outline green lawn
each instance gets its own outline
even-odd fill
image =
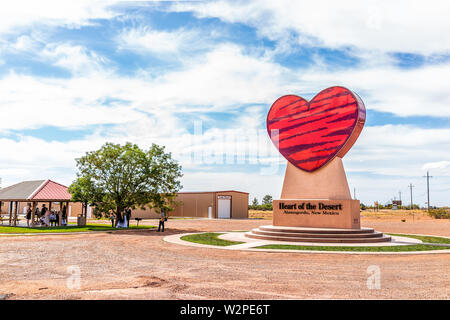
[[[399,246],[363,246],[359,247],[355,246],[315,246],[285,245],[275,244],[273,245],[267,245],[258,247],[254,247],[258,249],[273,249],[296,250],[305,250],[328,251],[338,251],[361,252],[400,252],[417,251],[440,250],[450,249],[449,247],[443,246],[437,246],[422,244]],[[428,236],[420,236],[404,234],[387,234],[393,236],[397,236],[408,237],[421,240],[423,242],[439,244],[450,244],[450,239],[440,237]]]
[[[0,226],[0,234],[29,233],[54,233],[77,232],[102,231],[107,231],[128,230],[121,228],[117,229],[105,224],[88,224],[85,226],[81,226],[71,225],[67,226],[47,227],[38,227],[32,228],[24,227],[4,226]],[[146,229],[157,228],[154,226],[149,226],[145,225],[143,226],[130,226],[129,230],[130,229]]]
[[[224,233],[201,233],[203,234],[199,234],[189,235],[181,237],[181,240],[197,243],[210,245],[223,246],[227,246],[239,244],[244,243],[242,242],[225,240],[217,238],[219,237],[218,236]]]
[[[420,240],[426,243],[435,243],[446,244],[450,244],[450,240],[449,238],[445,238],[432,236],[421,236],[417,235],[401,234],[393,234],[387,233],[388,235],[395,236],[399,236],[412,238]]]
[[[420,244],[400,246],[310,246],[304,245],[273,244],[255,247],[257,249],[272,249],[295,250],[327,251],[365,252],[403,252],[420,251],[441,250],[450,249],[449,247]],[[186,241],[203,244],[221,246],[229,246],[243,243],[243,242],[224,240],[218,238],[222,233],[202,233],[200,234],[189,235],[181,237],[181,239]],[[427,236],[415,236],[400,234],[390,234],[400,236],[409,237],[421,240],[425,242],[438,244],[441,243],[446,244],[450,243],[449,239],[439,237]]]
[[[359,247],[355,246],[314,246],[292,245],[275,244],[271,245],[267,245],[255,247],[255,249],[272,249],[295,250],[300,250],[323,251],[336,251],[359,252],[399,252],[418,251],[441,250],[450,249],[449,247],[445,247],[420,244],[415,245],[395,246],[363,246]]]

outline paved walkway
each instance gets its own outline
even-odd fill
[[[202,246],[173,244],[162,240],[165,236],[177,234],[212,232],[228,233],[233,230],[245,231],[272,223],[266,220],[193,220],[169,219],[165,233],[158,233],[153,229],[145,232],[73,234],[55,237],[53,233],[38,237],[2,237],[0,249],[0,295],[12,294],[8,299],[172,299],[401,299],[447,299],[450,295],[450,273],[442,271],[449,268],[450,254],[404,254],[400,255],[378,254],[357,254],[307,253],[265,252],[259,249],[239,250],[217,250]],[[431,220],[419,222],[415,224],[389,221],[363,225],[383,232],[450,236],[450,225],[449,221]],[[67,271],[67,267],[79,266],[82,276],[79,290],[67,288],[67,279],[73,274]],[[381,274],[381,289],[374,290],[367,288],[367,279],[373,274],[368,271],[370,266],[379,266]],[[149,220],[144,224],[155,225],[158,220]]]
[[[372,246],[399,246],[420,244],[423,241],[407,237],[392,236],[392,241],[388,243],[379,243],[357,244],[353,243],[349,244],[341,243],[320,243],[298,242],[276,241],[253,239],[245,237],[246,232],[225,232],[217,238],[232,241],[245,242],[241,244],[226,246],[220,246],[201,244],[182,240],[181,237],[194,234],[201,234],[199,233],[190,233],[176,234],[164,237],[163,240],[167,242],[181,245],[208,248],[226,250],[254,251],[261,252],[273,252],[296,253],[316,253],[339,254],[427,254],[450,253],[450,249],[425,251],[391,252],[384,252],[334,251],[310,250],[295,250],[273,249],[257,249],[257,247],[274,244],[296,245],[311,246],[327,246],[352,247],[359,246],[363,247]]]

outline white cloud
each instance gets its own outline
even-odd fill
[[[299,34],[298,43],[313,44],[326,47],[337,48],[352,46],[366,50],[390,52],[394,51],[418,53],[427,55],[435,53],[447,53],[450,49],[450,38],[441,36],[450,32],[450,21],[445,13],[450,11],[450,4],[446,1],[431,1],[409,0],[391,1],[387,0],[377,1],[360,1],[356,0],[336,1],[329,0],[305,1],[286,0],[282,1],[261,0],[256,2],[219,0],[221,1],[194,3],[176,3],[171,9],[178,11],[193,11],[199,17],[216,17],[228,22],[234,23],[238,22],[247,24],[256,28],[261,35],[272,39],[284,41],[290,38],[291,31]]]
[[[377,200],[386,203],[395,197],[399,198],[398,192],[402,191],[404,203],[409,203],[409,191],[408,186],[411,182],[415,187],[413,191],[414,195],[414,203],[425,204],[426,200],[426,181],[423,177],[428,169],[434,177],[431,187],[432,205],[448,205],[448,187],[450,180],[449,152],[450,148],[450,129],[446,128],[427,129],[403,125],[385,125],[383,126],[365,127],[360,137],[350,152],[345,156],[344,161],[350,187],[353,192],[354,186],[357,190],[357,197],[367,204],[371,204]]]
[[[346,156],[355,171],[363,171],[381,175],[406,176],[422,175],[424,171],[424,167],[427,163],[441,161],[448,159],[450,147],[450,129],[446,128],[427,129],[404,125],[384,125],[382,126],[373,126],[365,127],[360,137],[352,150]]]
[[[334,85],[342,85],[361,95],[369,111],[373,110],[391,113],[402,117],[411,116],[423,116],[450,117],[450,96],[447,89],[450,85],[450,63],[439,64],[412,69],[403,69],[384,64],[376,66],[357,68],[351,68],[335,71],[330,71],[315,67],[305,70],[295,70],[299,75],[297,79],[297,93],[308,92],[316,93],[324,88]]]
[[[120,49],[125,50],[129,50],[137,52],[146,53],[150,52],[160,54],[179,54],[182,50],[187,51],[192,51],[203,46],[202,40],[198,32],[191,30],[185,30],[181,29],[173,31],[163,31],[153,30],[146,28],[136,28],[123,31],[119,36],[117,40]]]
[[[129,104],[120,104],[104,105],[103,102],[108,98],[115,97],[115,92],[119,93],[120,89],[116,85],[108,88],[109,84],[105,77],[99,78],[94,76],[69,79],[38,78],[12,73],[0,80],[0,112],[4,115],[1,130],[10,130],[33,129],[48,126],[66,127],[67,128],[98,124],[122,123],[139,119],[143,116]]]
[[[427,163],[422,167],[424,170],[433,169],[445,169],[449,167],[450,167],[450,161],[438,161],[440,162],[435,162]]]
[[[27,76],[12,72],[0,79],[0,94],[3,98],[0,102],[0,110],[8,114],[9,121],[3,124],[2,130],[14,129],[33,128],[49,125],[69,127],[93,124],[112,123],[122,123],[137,120],[142,116],[135,111],[141,110],[154,115],[171,113],[175,114],[194,111],[216,111],[237,110],[245,103],[270,103],[281,91],[281,87],[289,86],[289,75],[288,70],[276,64],[243,54],[239,47],[228,44],[220,46],[204,55],[200,55],[185,65],[183,69],[160,75],[154,78],[118,76],[103,66],[101,58],[81,47],[62,44],[56,45],[49,44],[42,52],[40,56],[53,64],[68,68],[75,74],[72,78],[50,78]],[[102,103],[109,99],[120,99],[122,103],[106,106]]]
[[[186,106],[207,106],[208,111],[224,111],[228,109],[237,109],[241,104],[250,103],[266,103],[275,97],[280,90],[280,86],[289,82],[290,76],[286,69],[277,64],[244,54],[238,46],[230,44],[222,44],[213,50],[186,63],[185,67],[181,70],[162,75],[153,80],[153,90],[156,94],[150,97],[149,105],[161,105],[178,106],[182,109]]]
[[[365,102],[370,114],[370,110],[388,112],[402,117],[417,116],[450,117],[450,96],[447,92],[450,85],[450,63],[445,63],[412,69],[400,69],[384,61],[381,65],[370,65],[342,70],[329,70],[315,66],[308,69],[288,69],[264,57],[244,54],[240,47],[230,44],[223,44],[202,55],[198,56],[186,62],[182,69],[157,76],[149,82],[149,90],[157,94],[143,96],[141,91],[136,91],[136,97],[146,109],[164,106],[170,107],[177,106],[179,111],[192,110],[192,106],[196,106],[197,110],[201,110],[200,106],[207,106],[202,110],[214,111],[220,111],[239,108],[242,104],[253,103],[260,103],[270,106],[278,96],[290,93],[301,95],[305,93],[316,93],[325,88],[334,85],[342,85],[360,94]]]
[[[74,177],[74,158],[89,150],[97,148],[106,141],[122,142],[133,141],[146,148],[153,141],[166,146],[169,151],[183,150],[187,152],[200,148],[214,155],[222,150],[214,139],[216,135],[227,136],[239,127],[256,128],[264,123],[265,113],[274,100],[284,94],[313,94],[330,85],[343,85],[360,94],[366,103],[369,118],[373,110],[390,112],[400,116],[422,115],[450,118],[450,95],[450,63],[405,70],[393,67],[384,54],[380,60],[377,53],[395,50],[401,42],[403,49],[426,54],[448,50],[448,44],[444,38],[438,46],[433,40],[436,35],[430,35],[430,42],[423,41],[434,28],[426,24],[415,40],[408,36],[399,41],[403,34],[392,27],[392,39],[387,35],[383,21],[374,20],[364,27],[361,17],[352,19],[363,8],[358,4],[347,14],[335,8],[345,21],[307,18],[305,22],[293,17],[302,17],[304,13],[295,9],[296,3],[287,9],[276,7],[276,2],[236,6],[244,10],[237,12],[235,6],[219,2],[194,5],[199,15],[220,17],[227,21],[248,23],[257,26],[260,32],[274,39],[287,39],[290,30],[301,32],[303,37],[300,41],[332,47],[355,46],[352,52],[365,56],[366,63],[374,58],[375,63],[337,71],[320,65],[309,69],[286,68],[276,63],[267,55],[262,56],[245,53],[244,48],[228,43],[206,48],[208,52],[188,57],[181,69],[147,77],[144,72],[134,77],[118,76],[111,68],[111,62],[84,47],[67,43],[46,43],[38,56],[42,61],[68,69],[74,76],[68,79],[33,77],[12,72],[0,79],[0,111],[4,115],[0,131],[27,129],[50,126],[75,127],[113,123],[115,127],[83,139],[65,142],[49,141],[23,136],[19,140],[1,139],[2,150],[9,150],[0,155],[0,173],[4,179],[4,185],[26,179],[54,177],[68,184]],[[447,167],[450,131],[446,129],[423,129],[411,126],[391,126],[365,127],[360,139],[345,159],[351,186],[356,186],[364,201],[387,199],[410,182],[419,185],[425,167],[446,176],[433,182],[443,190],[449,184]],[[250,192],[260,198],[267,193],[277,197],[281,188],[282,174],[266,175],[238,172],[231,166],[210,166],[211,172],[201,165],[185,161],[182,166],[199,172],[185,174],[184,183],[187,190],[237,189]],[[137,28],[122,32],[123,48],[165,55],[175,55],[188,51],[196,31],[184,30],[180,34]],[[186,129],[193,124],[179,116],[185,113],[204,119],[209,118],[203,113],[232,111],[235,115],[225,129],[214,128],[206,131],[200,147],[191,144],[193,136]],[[101,17],[103,13],[81,9],[65,22],[60,16],[45,16],[41,13],[24,19],[22,25],[37,23],[59,24],[75,26],[91,22],[91,17]],[[12,44],[16,50],[26,50],[36,45],[29,36],[21,36]],[[256,166],[278,161],[273,147]],[[360,173],[383,177],[380,187],[367,176],[361,178]],[[14,23],[0,22],[0,32],[13,29]],[[448,29],[439,16],[435,23],[441,27],[440,36]],[[254,145],[248,149],[252,157],[257,157],[258,146]],[[448,197],[443,192],[439,199],[443,205]],[[225,141],[223,148],[233,148],[231,141]],[[400,16],[398,24],[404,24],[407,18]],[[107,100],[120,100],[105,106]],[[363,29],[375,28],[379,34]],[[378,37],[384,37],[386,41],[377,41]],[[422,41],[424,47],[415,46]]]
[[[186,130],[187,123],[178,119],[171,112],[159,114],[159,118],[145,118],[118,126],[112,130],[104,130],[82,139],[64,142],[50,141],[25,136],[16,141],[4,138],[0,140],[3,149],[9,151],[0,154],[0,167],[9,169],[0,171],[6,185],[25,179],[52,177],[66,184],[74,179],[75,167],[74,158],[99,147],[106,141],[121,143],[131,141],[147,149],[153,142],[165,146],[183,166],[185,176],[182,181],[186,191],[203,190],[234,189],[251,192],[251,198],[256,196],[260,199],[264,194],[271,194],[276,198],[281,190],[285,160],[279,157],[275,149],[268,140],[265,132],[261,132],[262,140],[252,134],[252,130],[239,130],[239,125],[235,128],[220,129],[216,128],[207,129],[200,138],[194,136]],[[369,204],[376,200],[387,202],[401,191],[405,195],[407,191],[407,185],[412,182],[416,186],[414,190],[417,203],[423,204],[425,188],[423,176],[425,169],[438,176],[434,178],[432,187],[433,195],[433,205],[443,205],[447,203],[445,190],[450,182],[448,151],[450,147],[450,129],[424,129],[401,125],[385,125],[387,126],[366,127],[355,146],[344,159],[350,188],[357,187],[357,195],[364,203]],[[240,164],[236,158],[231,164],[223,157],[229,149],[236,155],[247,154],[243,171],[236,170],[236,165]],[[247,140],[244,147],[227,138],[234,133]],[[203,161],[197,163],[191,158],[197,149],[203,152]],[[236,118],[237,125],[245,120],[246,115]],[[209,163],[215,161],[221,157],[223,162]],[[268,170],[270,165],[274,165],[276,170]]]
[[[191,172],[187,172],[182,179],[182,184],[184,188],[184,191],[207,191],[230,190],[249,192],[249,197],[250,203],[256,196],[259,200],[259,204],[264,195],[269,194],[275,199],[279,198],[281,193],[281,188],[283,181],[283,176],[276,175],[270,176],[265,176],[255,173],[246,173],[233,171],[221,172],[218,171],[212,172],[207,171]]]
[[[74,73],[74,77],[67,79],[44,78],[20,75],[13,72],[0,79],[0,94],[4,97],[0,102],[0,108],[9,114],[11,120],[3,124],[2,129],[18,129],[49,125],[64,126],[79,126],[85,124],[122,123],[140,118],[136,111],[141,110],[154,115],[171,113],[175,115],[185,112],[220,112],[233,110],[246,113],[241,106],[248,104],[263,104],[268,108],[279,96],[290,93],[296,94],[315,93],[331,85],[343,85],[360,94],[365,102],[369,118],[371,110],[388,112],[401,116],[421,116],[450,117],[450,96],[446,93],[450,84],[450,63],[407,70],[400,69],[386,65],[377,67],[329,71],[320,68],[300,69],[287,69],[263,57],[244,54],[239,46],[228,44],[223,44],[186,62],[182,69],[161,74],[155,77],[126,77],[116,75],[103,58],[80,46],[72,46],[68,44],[48,44],[39,56],[53,64],[67,68]],[[109,99],[118,99],[124,102],[106,106],[102,103]],[[255,116],[249,115],[245,121],[256,121]],[[19,115],[29,115],[26,119]]]
[[[29,28],[36,24],[54,26],[79,27],[79,26],[92,24],[92,19],[108,19],[117,15],[109,7],[118,1],[97,1],[79,0],[75,1],[47,0],[36,1],[30,0],[16,0],[1,4],[0,12],[0,33],[11,32],[16,32],[22,28]]]
[[[26,35],[23,35],[18,37],[15,43],[11,44],[11,48],[20,51],[28,51],[33,49],[36,45],[35,41],[30,37]]]
[[[97,71],[104,71],[106,68],[107,59],[99,55],[92,51],[88,50],[84,47],[79,45],[71,45],[67,43],[51,43],[46,45],[44,49],[39,52],[39,56],[52,64],[69,70],[74,74],[88,74]]]

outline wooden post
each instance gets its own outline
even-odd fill
[[[14,221],[14,226],[18,225],[17,224],[17,220],[18,212],[19,203],[17,200],[15,203]]]
[[[9,224],[11,227],[12,223],[12,215],[13,207],[13,203],[11,200],[9,203]]]
[[[52,202],[53,201],[49,201],[49,207],[48,212],[49,210],[49,216],[51,214]],[[50,221],[49,220],[50,226],[52,225]]]
[[[58,222],[58,226],[61,226],[61,222],[62,210],[62,203],[60,200],[59,205],[59,209]]]
[[[67,201],[66,204],[66,225],[68,225],[69,217],[69,201]]]

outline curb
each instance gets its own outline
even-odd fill
[[[205,232],[195,233],[189,233],[177,234],[164,237],[163,241],[174,244],[196,247],[201,248],[207,248],[223,250],[246,251],[254,252],[285,253],[308,254],[346,254],[351,255],[355,254],[370,255],[404,255],[427,254],[446,254],[450,253],[450,249],[437,250],[421,251],[414,251],[392,252],[369,252],[357,251],[353,252],[345,251],[335,251],[313,250],[306,250],[284,249],[262,249],[239,247],[234,246],[242,246],[242,244],[233,245],[227,246],[218,246],[201,244],[187,241],[181,240],[181,237],[189,235],[198,234],[204,233]],[[450,245],[445,245],[433,244],[431,245],[450,247]]]
[[[15,236],[44,236],[63,235],[68,235],[87,234],[91,234],[112,233],[124,233],[140,231],[139,232],[145,231],[149,231],[157,228],[147,228],[145,229],[138,229],[120,230],[98,231],[93,231],[71,232],[59,232],[51,233],[53,232],[31,233],[0,233],[0,237]]]

